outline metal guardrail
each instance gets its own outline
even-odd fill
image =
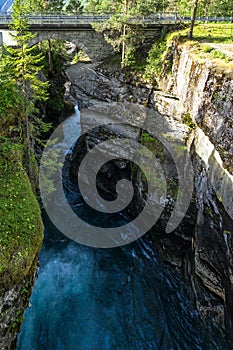
[[[212,22],[233,22],[233,17],[220,17],[214,16],[216,17],[196,17],[195,21],[198,22],[207,22],[205,23]],[[186,21],[190,22],[192,18],[193,17],[182,17],[182,20],[185,22]]]
[[[39,15],[32,15],[24,16],[28,19],[29,25],[38,26],[48,25],[52,26],[53,25],[59,26],[66,25],[76,25],[83,24],[90,25],[93,23],[100,23],[109,19],[112,14],[105,14],[101,15],[95,14],[84,14],[80,15],[66,14],[67,15],[61,14],[43,14]],[[183,22],[190,22],[192,17],[181,17],[179,13],[171,12],[158,12],[151,15],[145,17],[141,16],[134,16],[129,18],[128,23],[133,24],[175,24]],[[233,22],[233,17],[197,17],[196,20],[198,22]],[[12,19],[11,14],[7,13],[0,13],[0,25],[7,27],[11,23]],[[121,15],[119,12],[119,16]]]
[[[100,23],[107,20],[111,17],[111,14],[104,15],[34,15],[26,16],[30,25],[40,25],[42,26],[48,24],[53,25],[51,24],[58,25],[74,25],[85,24]],[[180,21],[181,17],[176,13],[156,13],[147,17],[137,16],[129,18],[129,23],[136,24],[157,24],[176,23]],[[6,26],[10,24],[12,20],[11,14],[0,14],[0,25],[4,25]]]

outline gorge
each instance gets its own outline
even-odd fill
[[[190,47],[175,40],[169,52],[173,68],[164,66],[158,88],[154,89],[132,74],[120,70],[116,63],[109,62],[95,63],[78,63],[67,68],[67,76],[71,84],[72,99],[67,91],[67,96],[78,104],[81,111],[81,122],[79,118],[79,111],[66,120],[64,126],[64,138],[70,148],[70,139],[75,129],[78,133],[84,130],[89,121],[95,120],[95,115],[104,115],[104,126],[93,128],[69,150],[63,169],[63,184],[68,201],[74,211],[97,226],[106,220],[86,207],[77,185],[77,172],[80,161],[91,148],[102,141],[110,140],[115,137],[132,139],[148,147],[161,162],[167,182],[167,196],[163,213],[153,228],[144,237],[123,247],[108,249],[91,248],[71,241],[57,230],[44,212],[45,237],[40,256],[40,270],[18,339],[17,349],[120,349],[209,349],[231,349],[233,333],[232,214],[232,119],[233,88],[232,67],[223,68],[197,58]],[[188,210],[181,224],[172,232],[166,234],[166,226],[177,199],[179,178],[174,160],[161,142],[156,141],[154,135],[148,131],[150,124],[137,125],[129,119],[133,111],[145,111],[153,110],[152,128],[161,115],[168,130],[166,137],[171,141],[175,138],[186,144],[191,158],[194,172],[194,189]],[[112,162],[100,171],[97,186],[102,196],[108,200],[114,200],[116,182],[123,176],[133,181],[136,192],[132,205],[125,211],[106,218],[108,228],[123,224],[143,208],[146,196],[146,183],[144,175],[129,162],[121,160]],[[124,118],[133,125],[123,129],[111,122],[112,115],[124,125]],[[3,345],[8,349],[13,344],[11,336]],[[121,109],[123,105],[126,114],[116,115]]]
[[[84,349],[113,349],[227,349],[227,341],[214,327],[225,329],[228,339],[232,338],[232,205],[231,145],[232,109],[232,78],[229,72],[223,72],[204,62],[199,62],[188,47],[175,43],[172,48],[173,62],[172,75],[164,73],[160,83],[160,91],[152,91],[145,85],[125,77],[124,73],[115,72],[115,68],[104,64],[79,64],[68,68],[67,75],[73,86],[81,109],[91,106],[92,114],[105,106],[107,100],[108,111],[114,109],[114,102],[137,102],[156,106],[159,112],[166,117],[177,136],[186,142],[192,158],[195,177],[193,199],[183,222],[174,232],[166,234],[164,221],[170,212],[176,193],[177,175],[170,159],[165,161],[171,181],[170,199],[161,218],[147,236],[126,247],[103,251],[78,245],[60,236],[50,224],[46,230],[46,237],[41,256],[41,271],[32,296],[32,307],[27,310],[18,345],[18,349],[42,347],[73,350],[74,346]],[[77,166],[72,166],[83,153],[101,140],[104,131],[105,139],[120,134],[113,128],[94,129],[86,139],[76,145],[72,152],[71,173],[75,174]],[[84,208],[76,183],[66,178],[67,195],[74,208]],[[131,169],[129,164],[116,164],[104,169],[100,179],[106,184],[106,179],[116,177],[115,182],[119,179],[117,172],[123,169],[126,173]],[[163,150],[152,142],[151,135],[144,137],[144,144],[155,146],[157,155],[162,158]],[[138,173],[136,184],[140,194],[145,186],[142,174]],[[126,212],[122,218],[114,215],[112,225],[125,220]],[[138,208],[144,200],[139,194],[136,199]],[[192,128],[182,123],[185,115],[189,125],[194,124]],[[143,142],[143,134],[136,130],[137,136]],[[100,186],[103,192],[107,196],[106,188]],[[206,324],[212,325],[206,333]],[[94,217],[94,222],[100,218]]]

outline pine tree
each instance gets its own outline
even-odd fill
[[[109,20],[103,23],[94,25],[94,28],[98,31],[103,32],[106,39],[114,48],[117,52],[121,50],[122,56],[122,66],[126,66],[133,56],[135,51],[144,39],[143,33],[135,22],[135,19],[152,14],[158,11],[165,9],[168,3],[168,0],[162,2],[159,0],[150,0],[146,1],[140,0],[118,0],[114,1],[108,0],[91,0],[87,9],[92,12],[105,13],[110,13],[112,14]]]
[[[24,6],[24,11],[26,11],[30,14],[35,13],[39,13],[39,14],[43,12],[44,10],[45,5],[45,1],[43,0],[21,0],[21,6]]]
[[[0,103],[0,115],[1,129],[0,133],[3,132],[5,136],[10,136],[16,117],[16,113],[15,109],[19,104],[19,92],[14,78],[10,71],[10,70],[5,59],[5,51],[4,47],[1,47],[1,51],[0,56],[1,57],[0,64],[0,94],[1,98]]]
[[[61,13],[62,10],[64,5],[63,2],[63,0],[48,0],[43,2],[43,7],[46,12],[57,13],[57,14]]]
[[[68,1],[67,1],[63,8],[64,11],[68,13],[77,13],[79,14],[83,12],[84,7],[81,1],[79,0],[70,0]]]
[[[21,0],[15,0],[13,7],[12,22],[10,26],[14,33],[12,36],[17,45],[13,48],[11,47],[7,48],[8,53],[5,57],[7,64],[14,79],[20,96],[20,125],[22,141],[26,144],[29,171],[29,175],[32,179],[33,172],[31,159],[33,154],[33,148],[39,129],[44,126],[43,122],[38,118],[37,114],[36,103],[39,101],[45,101],[47,98],[47,93],[48,83],[40,80],[39,77],[39,73],[42,68],[41,64],[43,59],[42,55],[35,52],[34,48],[30,46],[30,42],[34,37],[35,34],[29,33],[29,26],[25,15],[27,12],[27,8],[21,4]]]

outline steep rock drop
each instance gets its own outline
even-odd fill
[[[223,206],[228,197],[221,203],[210,179],[211,169],[217,169],[211,157],[205,162],[202,157],[203,152],[197,127],[194,137],[190,132],[188,144],[193,160],[195,175],[195,194],[188,212],[182,225],[172,234],[164,234],[165,222],[173,207],[176,193],[177,175],[171,161],[167,160],[165,166],[172,181],[165,213],[148,236],[126,247],[103,251],[84,247],[69,241],[61,235],[48,223],[44,245],[41,254],[41,271],[31,299],[32,307],[27,310],[22,331],[19,337],[18,348],[31,347],[36,349],[45,348],[67,349],[77,347],[81,349],[151,349],[227,349],[227,344],[223,334],[213,326],[227,327],[228,337],[231,337],[232,317],[232,272],[231,268],[232,246],[232,221]],[[145,87],[139,89],[124,82],[124,76],[115,79],[112,86],[108,75],[97,67],[85,65],[84,73],[80,74],[80,66],[76,72],[77,76],[69,74],[70,81],[76,80],[74,86],[84,106],[96,104],[107,99],[111,105],[111,101],[127,100],[145,103],[152,102],[152,98],[162,114],[173,115],[172,123],[177,123],[177,132],[181,126],[181,114],[190,113],[188,109],[196,99],[185,104],[180,96],[186,112],[180,112],[179,100],[153,94]],[[93,216],[82,201],[76,182],[68,176],[64,179],[68,197],[74,208],[87,219],[92,217],[92,223],[103,223],[103,218]],[[106,192],[106,178],[112,177],[119,169],[132,170],[130,164],[113,164],[100,175],[99,187],[108,198],[111,188]],[[103,129],[91,135],[81,143],[76,145],[79,155],[100,139],[103,131],[107,135],[109,131]],[[136,185],[138,192],[135,201],[140,210],[142,203],[145,186],[143,176],[139,171]],[[126,220],[136,208],[129,208],[128,212],[112,218],[112,225]],[[155,250],[155,245],[160,256],[169,268],[160,261]],[[90,81],[96,84],[93,92],[89,88]],[[174,72],[177,71],[177,61],[174,62]],[[170,267],[178,271],[179,275],[173,273]],[[185,90],[180,87],[179,91],[185,95]],[[215,146],[215,139],[211,135],[211,140]],[[191,84],[186,82],[188,92]],[[105,96],[100,92],[104,86]],[[187,127],[182,136],[187,136]],[[69,166],[68,162],[65,166],[66,172]],[[202,125],[198,122],[201,130]]]
[[[45,238],[40,257],[40,273],[31,298],[31,304],[25,314],[25,320],[18,341],[18,349],[30,348],[35,349],[47,348],[60,349],[117,349],[121,350],[130,349],[209,349],[225,349],[225,341],[221,334],[215,329],[206,331],[207,326],[199,318],[194,298],[190,297],[190,290],[182,279],[164,265],[155,252],[153,243],[148,236],[126,246],[112,249],[99,249],[89,248],[71,241],[61,234],[45,217]],[[64,185],[68,201],[76,211],[93,224],[99,225],[105,218],[93,214],[86,206],[81,196],[76,182],[70,175],[73,157],[73,165],[76,156],[80,155],[88,143],[92,144],[93,140],[90,135],[73,149],[73,155],[68,157],[63,169],[64,177]],[[66,121],[68,127],[64,127],[65,133],[64,138],[69,138],[69,133],[78,127],[78,114]],[[119,213],[108,218],[108,225],[115,225],[130,219],[129,215]]]

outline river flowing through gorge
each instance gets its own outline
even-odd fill
[[[100,249],[87,247],[70,240],[58,231],[44,213],[45,235],[44,243],[40,255],[40,266],[38,279],[34,287],[29,306],[25,313],[24,321],[18,339],[17,350],[158,350],[226,350],[226,344],[220,332],[201,321],[189,288],[181,278],[167,267],[157,256],[155,248],[148,235],[126,246],[110,249]],[[76,185],[69,176],[64,176],[64,184],[66,195],[71,206],[83,209],[84,205]],[[63,127],[64,137],[69,145],[69,138],[79,134],[80,130],[79,111],[66,120]],[[112,225],[119,225],[120,220],[124,221],[130,218],[112,215]],[[69,167],[69,162],[65,162],[64,167]],[[91,218],[94,222],[100,218]]]

